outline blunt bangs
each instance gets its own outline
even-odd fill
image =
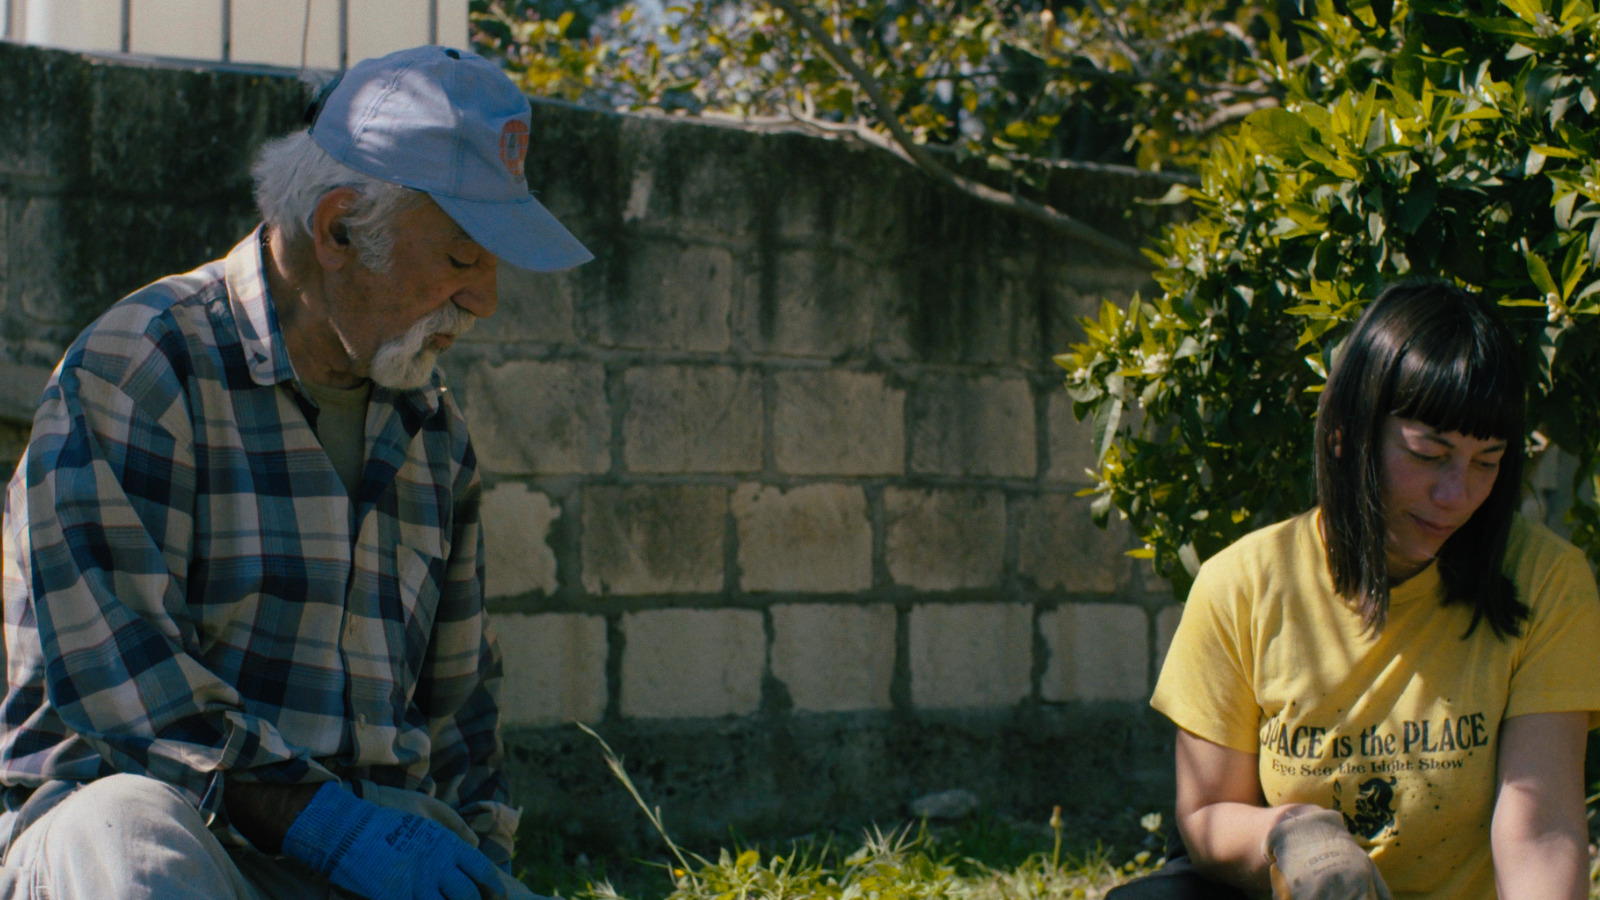
[[[1502,439],[1510,443],[1522,441],[1525,415],[1521,370],[1516,358],[1507,354],[1505,342],[1489,331],[1496,323],[1455,320],[1440,328],[1422,331],[1400,354],[1389,407],[1394,416],[1417,420],[1443,432],[1456,432],[1480,439]],[[1453,298],[1438,298],[1440,303],[1453,302]]]

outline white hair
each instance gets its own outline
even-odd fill
[[[311,137],[306,129],[265,143],[252,169],[255,182],[255,198],[265,224],[280,230],[291,244],[311,240],[315,207],[328,192],[340,188],[352,188],[357,195],[348,208],[345,220],[348,236],[362,264],[374,272],[385,272],[391,264],[394,238],[393,225],[399,215],[423,203],[425,193],[366,175],[332,158]]]

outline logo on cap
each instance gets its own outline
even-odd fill
[[[514,119],[507,122],[504,126],[500,140],[500,152],[502,160],[508,171],[516,180],[521,181],[524,177],[524,164],[529,145],[529,130],[528,125],[519,120]]]

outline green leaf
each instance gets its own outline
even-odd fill
[[[1541,257],[1530,251],[1525,254],[1525,260],[1528,274],[1538,288],[1545,294],[1558,294],[1558,289],[1547,265]]]
[[[1092,430],[1097,464],[1102,463],[1115,440],[1121,421],[1123,410],[1123,400],[1115,395],[1102,401],[1096,409],[1092,424]]]
[[[1583,159],[1584,155],[1567,148],[1541,144],[1534,144],[1531,149],[1538,152],[1547,157],[1551,157],[1567,159]]]
[[[1574,289],[1588,269],[1586,240],[1581,236],[1571,243],[1563,260],[1562,271],[1561,297],[1564,301],[1570,298]]]
[[[1300,148],[1306,156],[1323,165],[1334,175],[1350,180],[1360,181],[1360,172],[1349,163],[1339,158],[1330,150],[1313,140],[1309,140],[1301,143]]]
[[[1292,162],[1302,159],[1301,143],[1315,140],[1315,133],[1311,127],[1300,115],[1280,108],[1256,111],[1246,118],[1243,126],[1247,138],[1253,141],[1267,154]]]
[[[1439,188],[1438,182],[1431,169],[1423,169],[1412,177],[1396,218],[1395,226],[1403,233],[1414,235],[1434,210]]]

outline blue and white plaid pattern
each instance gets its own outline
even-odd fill
[[[463,417],[438,380],[418,392],[374,388],[366,424],[368,455],[358,502],[353,505],[311,427],[316,407],[299,389],[265,288],[258,230],[221,261],[150,285],[114,305],[74,342],[45,390],[28,449],[6,496],[4,596],[7,690],[0,712],[0,784],[37,785],[52,779],[87,780],[115,772],[143,773],[176,785],[206,814],[218,813],[224,778],[287,784],[339,778],[423,791],[457,808],[497,864],[508,859],[518,814],[509,805],[495,701],[501,666],[482,603],[481,485]]]

